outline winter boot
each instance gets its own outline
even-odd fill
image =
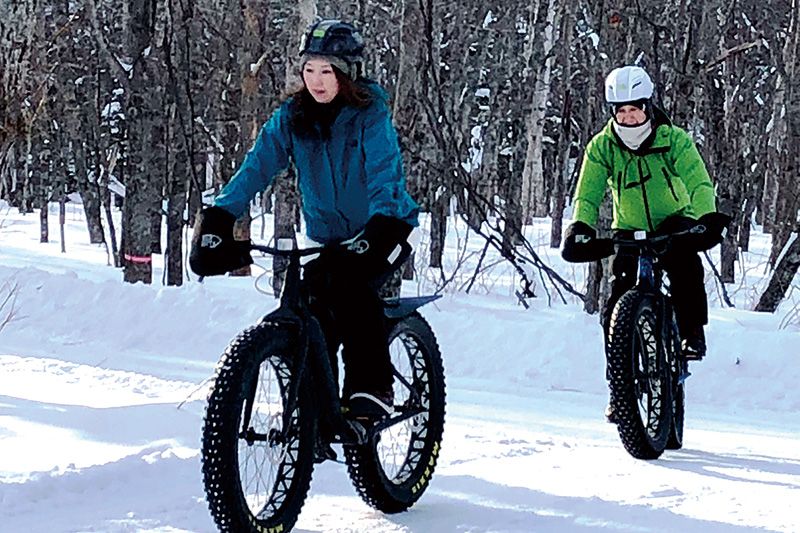
[[[362,392],[355,393],[350,396],[348,402],[348,415],[356,419],[374,421],[390,416],[395,412],[393,404],[394,398],[393,391],[391,388],[386,391],[374,392],[370,393]]]

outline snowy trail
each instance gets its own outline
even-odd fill
[[[476,381],[453,379],[450,386],[447,422],[440,463],[428,493],[409,513],[385,517],[362,503],[351,487],[343,465],[328,463],[317,467],[309,499],[298,521],[297,532],[578,531],[734,531],[768,530],[792,532],[800,530],[800,519],[791,507],[800,492],[800,452],[795,445],[797,436],[749,428],[746,421],[709,431],[700,420],[688,421],[686,450],[668,452],[656,462],[635,461],[624,452],[613,428],[602,420],[602,395],[559,391],[524,396],[474,389]],[[0,391],[0,429],[25,435],[24,439],[0,439],[0,468],[7,483],[0,485],[0,511],[6,532],[140,531],[201,533],[214,531],[203,499],[198,448],[203,402],[195,401],[176,407],[195,386],[130,372],[117,372],[52,360],[0,356]],[[41,431],[20,428],[14,424],[37,426]],[[14,442],[28,453],[7,447]],[[7,461],[12,457],[27,457],[28,461]]]
[[[374,511],[356,497],[343,464],[325,463],[316,467],[311,492],[294,531],[301,533],[414,533],[647,532],[800,532],[800,365],[796,365],[800,322],[793,300],[773,315],[748,312],[769,239],[754,233],[752,251],[740,257],[746,268],[741,287],[730,286],[738,309],[723,309],[713,303],[714,285],[710,280],[711,319],[706,331],[711,353],[702,364],[694,365],[688,385],[685,448],[649,462],[634,460],[623,450],[615,429],[602,418],[607,395],[598,317],[584,314],[576,302],[560,303],[537,297],[526,310],[515,302],[503,270],[481,277],[485,294],[450,294],[421,310],[436,333],[442,352],[448,387],[447,417],[440,461],[427,492],[409,512],[391,516]],[[159,286],[160,264],[151,286],[121,284],[119,271],[108,267],[104,248],[85,244],[85,224],[71,212],[67,229],[68,254],[61,254],[59,242],[39,244],[37,217],[0,211],[0,297],[15,286],[14,318],[0,333],[0,533],[216,533],[204,500],[199,451],[206,382],[229,339],[275,306],[274,298],[255,292],[252,279],[215,278],[177,288]],[[543,248],[542,255],[579,287],[581,269],[560,263],[556,252]],[[549,235],[547,221],[530,231]],[[411,284],[403,288],[410,294],[427,291]]]

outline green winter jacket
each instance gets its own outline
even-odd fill
[[[599,207],[607,189],[611,190],[613,202],[612,229],[655,231],[669,216],[680,215],[696,219],[705,214],[716,211],[714,188],[701,157],[692,139],[685,130],[673,125],[660,109],[654,108],[657,127],[652,143],[634,151],[624,146],[613,130],[613,117],[607,124],[587,145],[574,198],[574,219],[594,227],[597,220]]]

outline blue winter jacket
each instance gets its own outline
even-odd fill
[[[397,137],[385,99],[385,94],[375,82],[366,82],[366,86],[373,94],[373,103],[365,109],[344,106],[330,128],[330,136],[323,140],[322,135],[311,137],[298,136],[289,129],[290,100],[283,103],[263,127],[252,149],[247,153],[241,166],[215,200],[215,204],[238,217],[242,215],[255,195],[269,186],[276,175],[294,162],[297,173],[308,237],[324,245],[343,241],[356,235],[373,215],[380,214],[396,218],[417,227],[419,207],[405,190],[405,183]]]

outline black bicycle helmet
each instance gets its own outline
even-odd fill
[[[337,19],[324,19],[313,24],[303,39],[301,46],[301,55],[320,56],[342,59],[344,65],[335,60],[331,62],[338,67],[347,66],[347,69],[341,69],[353,79],[358,78],[363,61],[364,42],[360,33],[350,24]]]

